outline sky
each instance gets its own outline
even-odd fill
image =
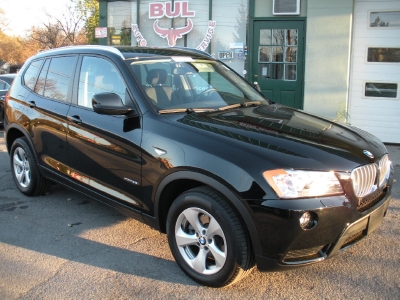
[[[13,35],[26,36],[25,31],[29,29],[34,25],[36,26],[47,21],[47,17],[44,12],[44,10],[53,15],[60,17],[62,16],[63,11],[70,0],[0,0],[0,8],[4,10],[6,19],[8,23],[8,27],[5,31],[6,34]]]

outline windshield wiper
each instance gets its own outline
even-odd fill
[[[178,108],[176,109],[169,109],[159,110],[159,113],[162,114],[176,113],[180,113],[185,112],[189,114],[193,112],[212,112],[218,110],[214,108]]]
[[[235,104],[225,106],[218,108],[183,108],[167,109],[159,110],[160,115],[161,114],[180,113],[186,112],[188,114],[195,112],[211,112],[227,110],[240,107],[246,107],[250,106],[261,105],[261,101],[251,101],[249,102],[243,102]]]
[[[243,102],[226,106],[221,107],[216,110],[220,111],[223,110],[227,110],[240,107],[246,107],[256,105],[261,105],[261,101],[251,101],[249,102]]]

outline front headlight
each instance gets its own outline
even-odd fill
[[[291,170],[277,169],[279,170],[264,171],[263,176],[280,198],[284,198],[288,199],[312,197],[343,194],[343,190],[339,181],[333,172],[301,171],[303,170]]]

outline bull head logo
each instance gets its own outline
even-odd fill
[[[168,44],[171,48],[172,47],[176,45],[176,41],[178,38],[182,38],[182,36],[188,33],[192,30],[193,26],[193,21],[189,18],[187,19],[188,23],[187,26],[178,28],[170,28],[168,29],[159,27],[158,23],[158,19],[155,21],[153,26],[154,30],[160,37],[165,38],[168,40]]]

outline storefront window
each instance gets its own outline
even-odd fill
[[[108,39],[108,45],[131,45],[131,27],[132,21],[133,5],[136,9],[136,3],[132,2],[124,1],[118,1],[114,2],[108,2],[108,26],[109,30]]]
[[[240,74],[244,73],[244,63],[247,54],[246,43],[248,8],[248,0],[232,0],[228,2],[224,0],[200,1],[193,0],[175,1],[139,0],[141,1],[118,1],[108,2],[108,17],[109,37],[108,44],[113,45],[154,46],[164,47],[173,46],[193,48],[211,53],[215,57],[221,59]],[[136,13],[139,4],[139,14]],[[138,14],[139,20],[135,19]]]
[[[219,52],[227,56],[224,62],[240,74],[243,74],[244,70],[244,62],[247,56],[246,39],[247,30],[248,2],[244,0],[233,0],[229,1],[223,0],[212,0],[212,19],[216,21],[216,27],[211,46],[211,54],[215,57],[219,57]],[[226,53],[232,53],[232,55],[226,55]]]

